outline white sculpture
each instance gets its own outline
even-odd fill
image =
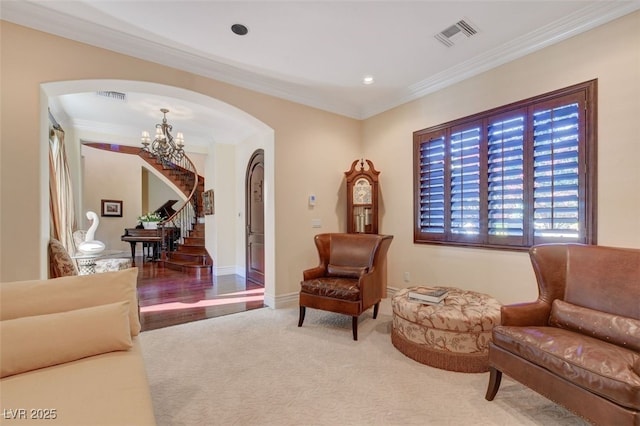
[[[100,241],[95,240],[95,232],[99,224],[98,216],[95,212],[91,211],[87,211],[86,216],[92,223],[89,229],[86,234],[84,241],[78,246],[78,250],[83,253],[88,254],[96,254],[102,252],[105,248],[105,244]]]

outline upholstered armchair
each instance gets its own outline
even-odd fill
[[[351,316],[352,320],[353,339],[357,340],[358,317],[373,305],[373,319],[377,317],[380,300],[386,297],[387,287],[387,279],[386,256],[393,237],[389,235],[365,234],[326,233],[314,236],[319,258],[319,265],[314,268],[303,271],[303,279],[299,296],[300,309],[298,326],[302,327],[307,307],[329,311]]]

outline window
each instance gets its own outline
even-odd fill
[[[519,249],[542,243],[565,242],[596,244],[596,101],[597,81],[593,80],[414,133],[414,242]]]

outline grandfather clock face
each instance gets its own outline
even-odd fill
[[[364,178],[359,178],[353,185],[353,205],[372,204],[372,186],[368,180]]]

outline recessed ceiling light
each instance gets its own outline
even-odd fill
[[[238,35],[243,36],[247,34],[248,33],[248,29],[245,25],[239,24],[233,24],[231,27],[232,32]]]
[[[374,83],[374,80],[373,76],[369,75],[365,75],[367,76],[364,76],[362,81],[364,85],[369,85]]]

